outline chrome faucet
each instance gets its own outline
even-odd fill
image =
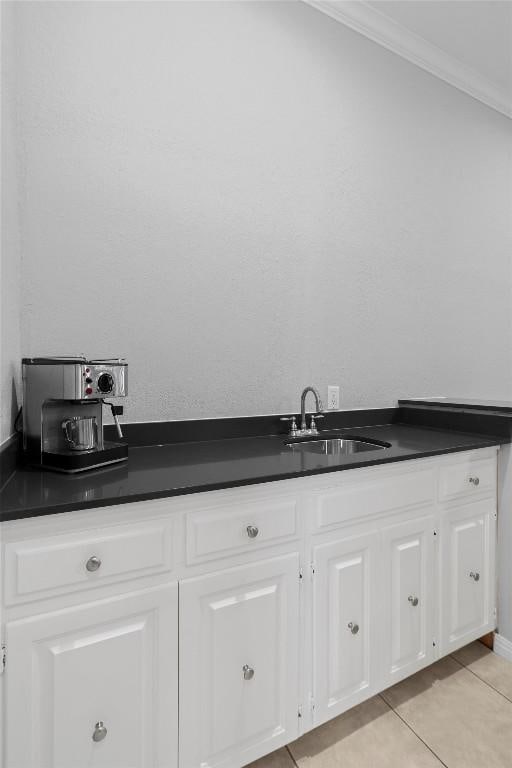
[[[321,399],[317,389],[311,386],[307,386],[303,391],[301,397],[301,420],[300,429],[297,428],[296,420],[296,416],[282,417],[280,421],[289,421],[291,425],[289,433],[289,437],[299,437],[309,435],[317,435],[318,431],[316,426],[315,419],[324,418],[322,413],[323,407]],[[311,421],[309,429],[307,427],[305,405],[306,399],[308,392],[312,392],[315,398],[316,412],[311,414]]]
[[[307,428],[305,410],[305,403],[308,392],[312,392],[315,398],[316,412],[317,414],[323,411],[323,405],[317,389],[311,386],[307,386],[303,391],[301,397],[301,432],[307,433]],[[316,428],[314,422],[314,414],[312,417],[311,432],[316,431]]]

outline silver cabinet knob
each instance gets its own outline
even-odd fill
[[[480,577],[480,576],[479,572],[475,572],[471,571],[469,575],[475,582],[479,581]]]
[[[418,605],[419,601],[418,597],[411,595],[409,595],[408,600],[411,604],[411,605],[415,607]]]
[[[104,725],[103,721],[98,721],[95,725],[94,730],[92,736],[92,740],[95,742],[100,742],[106,737],[107,733],[107,729]]]
[[[475,476],[471,476],[470,478],[469,476],[469,483],[473,484],[474,486],[478,486],[480,481],[479,482],[479,477]]]
[[[256,538],[258,535],[259,531],[258,527],[252,525],[248,525],[246,531],[247,529],[247,534],[249,538]]]
[[[251,680],[254,676],[254,669],[249,666],[249,665],[245,664],[242,669],[243,673],[244,680]]]
[[[347,625],[353,635],[356,635],[359,631],[359,626],[358,624],[353,622],[349,622],[348,625]]]
[[[86,565],[86,569],[90,572],[94,572],[98,570],[100,568],[101,564],[101,559],[95,556],[92,556],[87,560]]]

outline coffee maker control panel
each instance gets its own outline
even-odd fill
[[[109,397],[123,397],[127,395],[127,366],[122,364],[97,362],[90,361],[81,366],[81,399],[93,399]]]

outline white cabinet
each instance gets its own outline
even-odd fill
[[[495,610],[495,572],[496,506],[492,499],[446,510],[442,515],[441,536],[441,568],[439,601],[441,609],[441,653],[446,654],[494,629],[496,624]]]
[[[375,614],[378,610],[376,589],[378,577],[379,535],[375,531],[363,534],[350,536],[314,547],[313,554],[314,571],[313,604],[313,694],[315,705],[313,721],[316,725],[339,714],[369,696],[376,687],[375,671],[378,625]]]
[[[383,686],[388,687],[433,660],[434,623],[433,618],[434,586],[434,535],[434,516],[430,514],[385,528],[383,532],[382,601],[384,612],[382,625],[384,630],[381,638],[384,660]]]
[[[173,768],[177,763],[177,584],[170,584],[115,598],[10,622],[7,627],[8,667],[6,674],[6,768]]]
[[[180,585],[180,764],[182,768],[200,768],[240,766],[294,739],[298,734],[299,682],[298,654],[299,632],[299,555],[291,554],[183,581]]]
[[[7,647],[7,665],[0,682],[4,728],[0,748],[0,768],[188,768],[239,768],[290,742],[306,730],[328,720],[495,627],[496,450],[489,449],[226,490],[1,524],[1,641]]]
[[[434,591],[434,514],[418,516],[384,528],[368,525],[364,531],[354,535],[337,531],[330,540],[313,548],[314,569],[312,611],[313,639],[313,688],[314,710],[313,723],[317,725],[337,715],[383,688],[416,671],[433,660],[434,620],[433,613]]]

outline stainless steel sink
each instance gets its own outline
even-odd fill
[[[391,446],[368,441],[356,439],[333,437],[335,438],[318,438],[286,442],[285,445],[295,451],[309,452],[314,454],[344,456],[362,452],[383,450]]]

